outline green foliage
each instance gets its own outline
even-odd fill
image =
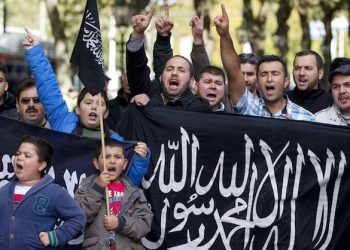
[[[39,27],[39,0],[24,1],[22,0],[6,0],[5,3],[6,3],[7,13],[6,17],[7,21],[7,26],[26,27],[32,28],[36,28]]]
[[[191,30],[188,24],[189,20],[195,13],[195,6],[201,0],[177,0],[176,4],[170,7],[170,15],[175,23],[172,40],[173,47],[176,54],[180,52],[182,38],[187,37],[186,42],[191,41]],[[6,0],[7,8],[7,26],[28,27],[32,29],[38,29],[39,25],[39,4],[41,0],[32,0],[28,1],[18,0]],[[57,2],[61,23],[68,41],[69,51],[71,51],[75,41],[81,22],[82,17],[86,2],[81,0],[51,0]],[[209,14],[212,20],[217,15],[221,14],[220,3],[224,3],[228,12],[230,19],[230,32],[232,36],[238,53],[242,53],[242,44],[239,44],[236,29],[242,25],[242,11],[244,7],[241,0],[203,0],[207,5],[209,9]],[[294,9],[288,21],[290,29],[289,32],[289,45],[290,51],[287,57],[290,66],[295,53],[301,49],[301,29],[298,14]],[[109,20],[111,13],[111,6],[116,3],[116,0],[98,0],[100,22],[104,47],[105,60],[108,60],[108,40]],[[260,30],[266,33],[266,38],[264,50],[266,54],[278,53],[273,42],[273,37],[278,25],[275,15],[280,0],[270,1],[272,6],[268,16],[266,30]],[[343,0],[296,0],[296,4],[301,1],[306,1],[308,8],[308,13],[310,20],[319,20],[323,18],[323,13],[320,9],[321,2],[330,6],[330,8],[344,8],[343,4],[347,2]],[[214,27],[211,27],[211,36],[213,47],[213,52],[210,56],[212,62],[217,65],[221,65],[219,45],[219,39]],[[133,14],[138,13],[148,5],[149,0],[124,0],[134,9]],[[252,0],[252,7],[254,16],[258,15],[261,4],[263,0]],[[312,49],[321,51],[321,43],[318,41],[312,41]],[[346,36],[346,52],[345,56],[350,56],[349,36]],[[53,39],[50,30],[49,21],[47,18],[47,27],[49,38]],[[155,36],[155,31],[153,27],[149,32],[152,36]],[[161,9],[158,9],[157,15],[161,14]]]

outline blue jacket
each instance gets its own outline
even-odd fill
[[[79,117],[73,112],[69,112],[67,105],[63,98],[54,72],[45,54],[41,44],[40,44],[30,49],[25,51],[27,61],[34,76],[39,98],[44,105],[48,120],[52,129],[63,132],[72,133],[79,124]],[[137,155],[133,158],[128,175],[129,179],[137,186],[140,184],[143,177],[147,173],[150,156],[149,150],[145,159]],[[119,141],[124,141],[124,138],[115,132],[111,132],[111,137]]]
[[[12,250],[27,249],[25,250],[52,249],[58,249],[53,247],[45,247],[41,242],[39,238],[39,233],[52,231],[56,234],[58,242],[58,246],[62,246],[70,240],[83,233],[86,220],[85,214],[65,189],[58,185],[53,183],[51,176],[47,175],[30,189],[18,205],[14,207],[13,199],[14,191],[17,181],[16,177],[11,181],[0,189],[0,249]],[[58,219],[65,222],[54,229]]]

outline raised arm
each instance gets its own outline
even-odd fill
[[[146,15],[136,15],[132,17],[132,23],[133,31],[126,45],[126,62],[127,74],[130,88],[132,96],[143,93],[150,95],[150,82],[151,84],[150,75],[150,70],[147,65],[148,60],[144,48],[144,33],[146,29],[149,25],[155,10],[154,6],[150,13]]]
[[[153,53],[153,69],[155,74],[155,78],[159,80],[159,77],[162,73],[164,69],[166,63],[173,55],[173,51],[170,43],[171,31],[174,25],[169,15],[169,6],[165,4],[164,9],[164,14],[159,17],[155,23],[156,28],[157,32],[157,36],[156,40],[154,44]]]
[[[231,36],[229,32],[229,19],[224,5],[221,3],[222,15],[215,17],[214,22],[217,32],[220,37],[220,49],[222,62],[226,72],[228,80],[229,92],[233,105],[237,104],[240,99],[244,93],[246,88],[243,76],[240,69],[240,60],[235,50]]]
[[[209,57],[205,48],[203,36],[204,26],[204,10],[203,8],[200,12],[200,16],[193,16],[189,24],[191,27],[193,38],[193,45],[191,53],[191,58],[193,66],[195,79],[198,81],[198,74],[202,68],[203,68],[210,65]]]
[[[75,113],[69,111],[61,92],[54,72],[49,61],[46,56],[42,47],[37,40],[27,28],[26,30],[27,34],[23,40],[23,44],[25,51],[26,60],[34,76],[39,98],[44,105],[47,117],[52,129],[70,133],[74,127],[75,128],[78,123],[78,118]]]

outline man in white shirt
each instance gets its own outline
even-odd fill
[[[324,109],[315,114],[316,120],[318,122],[326,123],[335,125],[350,126],[350,58],[337,58],[332,61],[330,68],[329,82],[331,85],[332,94],[334,103],[331,107]]]

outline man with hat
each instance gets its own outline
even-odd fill
[[[329,82],[331,85],[332,94],[334,103],[331,107],[322,110],[315,114],[316,120],[318,122],[326,123],[335,125],[350,126],[350,58],[336,58],[331,62],[330,69]]]

